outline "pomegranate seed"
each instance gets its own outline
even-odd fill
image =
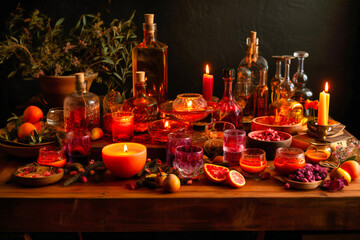
[[[43,174],[43,176],[50,176],[51,174],[51,172],[49,171],[45,171]]]
[[[86,177],[87,176],[83,176],[81,179],[83,183],[86,183],[88,181]]]
[[[285,190],[289,190],[290,188],[290,184],[289,183],[285,183],[284,188]]]
[[[77,174],[79,172],[75,171],[71,171],[70,174],[72,176]]]

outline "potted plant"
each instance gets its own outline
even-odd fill
[[[21,74],[25,80],[32,79],[39,79],[40,87],[45,99],[50,106],[62,105],[64,97],[74,91],[75,78],[73,74],[77,72],[85,72],[89,88],[93,79],[106,84],[109,89],[119,89],[123,96],[130,92],[131,86],[132,65],[131,54],[132,48],[137,44],[133,19],[135,11],[127,21],[114,19],[107,26],[102,19],[100,13],[95,15],[89,14],[82,15],[74,26],[68,30],[64,25],[64,17],[53,23],[49,17],[37,10],[27,14],[19,5],[11,15],[8,34],[4,40],[0,42],[0,63],[14,62],[14,70],[9,73],[8,77],[10,78],[17,74]]]

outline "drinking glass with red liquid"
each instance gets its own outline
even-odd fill
[[[294,148],[288,147],[290,148],[278,148],[276,151],[276,155],[274,161],[275,168],[279,173],[283,175],[287,175],[297,170],[297,169],[304,168],[305,164],[305,155],[303,150],[298,148]]]
[[[241,152],[245,149],[246,143],[246,133],[244,130],[234,129],[229,129],[224,131],[223,148],[223,153],[224,161],[228,163],[230,167],[231,166],[239,166],[239,162],[241,157]]]
[[[240,165],[242,172],[244,176],[249,178],[256,177],[260,176],[260,175],[265,169],[267,165],[266,156],[266,154],[264,150],[256,148],[246,148],[242,153],[242,155],[240,159]]]

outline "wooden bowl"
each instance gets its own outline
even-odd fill
[[[291,125],[273,125],[269,123],[269,117],[267,116],[261,116],[263,117],[258,117],[253,119],[251,125],[251,131],[261,130],[265,130],[270,128],[276,130],[276,131],[280,131],[288,133],[292,135],[294,135],[298,134],[298,132],[302,130],[303,126],[302,123],[299,123]]]
[[[254,139],[254,135],[256,135],[264,132],[267,130],[259,130],[257,131],[253,131],[248,134],[248,142],[247,147],[263,149],[266,153],[266,158],[269,160],[273,160],[275,157],[276,153],[276,149],[280,147],[290,147],[290,146],[292,142],[292,137],[289,133],[278,131],[277,131],[279,135],[286,139],[285,140],[279,141],[265,141]]]
[[[33,145],[27,144],[16,145],[8,143],[7,143],[3,141],[0,144],[0,148],[6,152],[10,155],[23,158],[37,158],[39,153],[40,148],[45,147],[43,146],[51,145],[55,144],[55,142],[51,142],[38,144]]]
[[[315,189],[320,186],[323,182],[325,180],[321,180],[313,182],[302,182],[290,180],[286,177],[278,175],[274,175],[273,178],[274,178],[281,181],[285,183],[289,183],[292,188],[302,190],[310,190]]]
[[[61,168],[59,168],[63,170],[59,173],[50,175],[50,176],[34,178],[28,177],[23,177],[16,175],[20,172],[17,171],[14,173],[13,178],[18,183],[26,186],[35,187],[43,186],[53,184],[59,181],[63,178],[64,174],[64,170]]]

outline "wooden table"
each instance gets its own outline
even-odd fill
[[[67,187],[63,187],[63,181],[54,185],[38,188],[27,188],[8,181],[16,168],[25,163],[7,156],[4,152],[0,152],[0,231],[19,231],[23,232],[44,231],[74,231],[78,232],[121,231],[231,231],[248,230],[252,231],[283,230],[360,230],[360,179],[356,180],[339,192],[328,192],[318,189],[309,191],[289,190],[284,190],[283,183],[273,179],[269,179],[258,182],[249,179],[242,189],[235,189],[231,187],[211,184],[202,176],[199,181],[194,181],[193,185],[183,185],[177,193],[165,193],[160,189],[152,190],[144,188],[129,191],[125,186],[128,180],[119,180],[111,176],[100,182],[77,183]]]

